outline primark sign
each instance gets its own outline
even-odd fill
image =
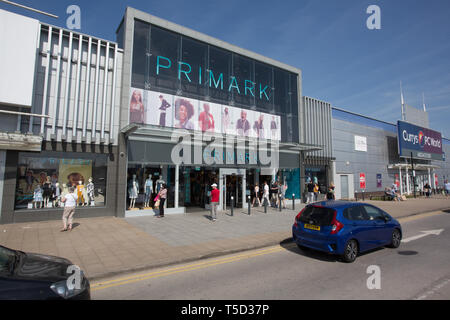
[[[407,122],[402,121],[398,121],[397,127],[398,129],[398,144],[400,157],[411,157],[416,159],[433,160],[443,160],[442,141],[441,133],[425,128],[417,126]]]

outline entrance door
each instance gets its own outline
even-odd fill
[[[341,188],[341,199],[349,199],[349,190],[348,179],[348,175],[342,175],[340,176]]]
[[[244,208],[246,204],[246,198],[245,200],[246,192],[246,170],[242,169],[233,169],[223,168],[219,170],[220,182],[219,187],[221,191],[220,202],[220,210],[226,210],[230,208],[231,204],[231,198],[233,195],[234,201],[234,207]]]
[[[225,177],[226,181],[226,185],[225,187],[226,191],[225,193],[226,207],[230,207],[232,205],[232,201],[231,197],[233,197],[233,199],[234,207],[237,208],[242,207],[242,180],[243,180],[242,176],[234,175],[226,175]]]

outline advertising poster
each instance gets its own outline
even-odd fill
[[[80,180],[84,186],[88,183],[88,179],[92,177],[92,160],[78,159],[61,159],[59,165],[59,174],[60,182],[66,184],[70,183],[73,187],[79,184]]]
[[[382,174],[377,174],[377,188],[382,188]]]
[[[130,123],[146,123],[147,121],[147,111],[145,102],[146,99],[144,90],[140,89],[132,88],[130,90]]]
[[[148,124],[162,127],[177,128],[207,132],[227,134],[254,138],[275,140],[277,141],[281,140],[281,117],[246,109],[233,107],[189,98],[135,88],[130,88],[130,123],[137,123]]]
[[[222,123],[220,120],[222,116],[222,105],[208,102],[199,102],[198,118],[197,116],[198,127],[200,131],[204,132],[221,133],[222,131]]]
[[[395,174],[395,184],[397,187],[398,189],[400,186],[399,174]]]
[[[173,103],[174,97],[169,94],[162,94],[157,92],[151,91],[147,91],[146,97],[147,97],[146,101],[147,109],[146,124],[156,125],[163,127],[173,127],[173,117],[174,119],[173,111],[174,113]]]
[[[191,130],[198,130],[198,122],[195,120],[198,119],[198,101],[196,100],[183,97],[175,96],[174,99],[174,123],[173,127],[182,129]]]
[[[365,173],[360,173],[360,189],[366,189],[366,178]]]

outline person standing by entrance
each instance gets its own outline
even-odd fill
[[[160,214],[159,214],[158,218],[160,218],[164,217],[164,206],[167,196],[167,188],[166,184],[162,184],[161,190],[158,192],[160,204],[159,206],[159,210]]]
[[[219,203],[220,193],[219,189],[217,188],[217,184],[214,183],[212,186],[211,197],[211,219],[212,221],[216,221],[217,219],[217,208]]]

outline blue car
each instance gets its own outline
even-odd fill
[[[300,248],[309,248],[332,254],[339,255],[346,262],[353,262],[360,253],[380,247],[385,246],[389,246],[397,249],[400,245],[402,237],[402,228],[398,221],[382,210],[372,205],[364,203],[341,201],[325,201],[308,205],[296,216],[294,224],[292,228],[293,235],[293,239]]]

